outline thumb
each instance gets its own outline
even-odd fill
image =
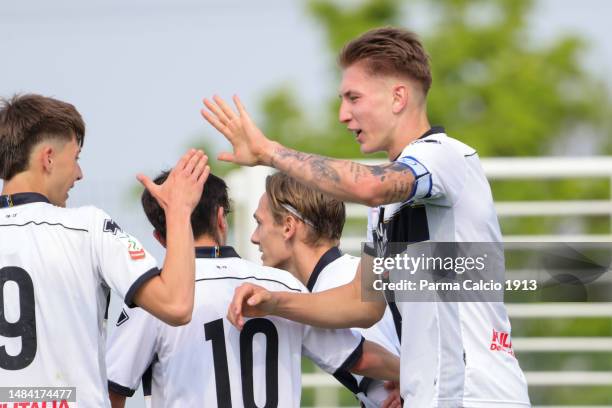
[[[236,163],[236,158],[234,154],[233,153],[225,152],[221,152],[217,157],[218,160],[223,161],[234,163]]]
[[[145,175],[139,173],[136,177],[139,182],[148,190],[152,193],[152,191],[156,185],[156,184],[152,182],[150,178]]]
[[[261,294],[254,294],[254,295],[250,297],[247,301],[247,304],[250,306],[255,306],[261,303],[263,299],[262,298]]]

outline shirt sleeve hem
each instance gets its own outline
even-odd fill
[[[114,382],[110,380],[108,380],[108,387],[110,391],[112,391],[117,394],[127,397],[132,397],[134,394],[135,392],[136,391],[128,387],[123,386]]]
[[[349,371],[357,362],[361,358],[363,354],[363,346],[365,339],[362,335],[360,342],[351,354],[347,358],[339,368],[334,372],[334,376],[341,373],[343,371]]]
[[[125,296],[124,302],[129,308],[133,308],[137,306],[133,301],[134,296],[140,287],[149,280],[154,277],[160,274],[162,272],[156,267],[149,270],[136,279],[127,292]]]

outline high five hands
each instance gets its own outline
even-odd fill
[[[211,100],[205,98],[203,101],[206,109],[201,109],[202,116],[214,127],[227,138],[233,148],[233,153],[223,152],[218,155],[219,160],[246,166],[265,165],[271,165],[271,154],[273,151],[275,142],[268,139],[266,137],[253,122],[239,99],[236,95],[232,98],[237,109],[236,113],[223,99],[218,96],[214,96]]]

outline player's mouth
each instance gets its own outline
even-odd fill
[[[363,142],[361,138],[360,137],[362,133],[362,129],[350,129],[350,130],[354,135],[356,139],[359,143],[361,143]]]

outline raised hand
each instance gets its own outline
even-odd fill
[[[276,300],[273,293],[260,286],[252,284],[246,283],[235,289],[234,296],[228,308],[227,319],[237,328],[241,330],[245,322],[243,317],[263,317],[273,313],[276,308]]]
[[[190,213],[200,200],[202,194],[203,186],[210,173],[210,169],[207,164],[208,158],[202,150],[190,149],[187,153],[183,155],[172,170],[163,184],[159,185],[155,184],[149,177],[141,174],[137,175],[137,178],[158,202],[166,212],[170,209],[186,209]]]
[[[202,109],[201,114],[209,123],[225,136],[232,145],[234,153],[224,152],[218,155],[219,160],[231,162],[236,164],[248,166],[262,165],[270,165],[270,159],[274,143],[267,138],[252,121],[238,97],[234,95],[233,100],[238,111],[237,113],[220,97],[214,96],[212,102],[208,99],[204,99],[204,104],[207,109]]]

